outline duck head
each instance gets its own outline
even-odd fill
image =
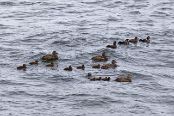
[[[102,54],[103,57],[106,57],[106,55],[104,51]]]
[[[112,64],[116,64],[116,61],[114,60],[112,60]]]
[[[148,35],[147,40],[150,40],[150,36],[149,37]]]
[[[52,52],[53,55],[57,55],[58,53],[55,51]]]
[[[116,46],[116,41],[115,42],[114,40],[113,45]]]
[[[138,41],[138,37],[133,38],[137,41]]]
[[[24,67],[26,67],[26,64],[21,65]]]

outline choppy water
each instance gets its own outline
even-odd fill
[[[174,109],[174,43],[174,0],[80,0],[1,0],[0,3],[0,115],[3,116],[124,116],[130,116],[141,115],[146,116],[150,115],[157,116],[174,116]],[[44,54],[51,52],[52,50],[56,50],[60,56],[59,62],[57,62],[58,66],[53,69],[45,67],[43,63],[38,66],[31,66],[25,71],[17,71],[16,66],[39,58]],[[114,70],[101,70],[91,69],[91,62],[90,58],[96,54],[100,54],[102,51],[106,51],[109,57],[118,61],[119,67]],[[115,50],[107,49],[105,47],[107,43],[111,43],[115,40],[117,41],[136,36],[144,38],[150,34],[152,43],[148,46],[145,44],[131,45],[128,47],[119,47]],[[98,75],[104,74],[109,75],[113,75],[110,82],[99,81],[91,82],[84,76],[89,72]],[[122,74],[130,72],[134,75],[132,83],[119,83],[112,81],[120,74]],[[75,66],[84,63],[86,67],[85,71],[77,70],[70,72],[63,71],[63,68],[69,65]]]

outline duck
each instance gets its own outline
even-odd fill
[[[71,65],[68,67],[64,68],[65,71],[72,71],[72,66]]]
[[[100,69],[100,64],[94,64],[93,63],[92,68]]]
[[[48,64],[47,63],[46,67],[54,67],[54,63],[52,62]]]
[[[113,45],[108,45],[105,47],[115,49],[117,48],[116,44],[116,40],[115,42],[114,40]]]
[[[29,63],[31,65],[38,65],[38,62],[40,61],[36,60]]]
[[[26,70],[27,66],[26,68],[26,64],[24,64],[22,65],[17,67],[17,70]]]
[[[92,73],[87,73],[87,75],[85,76],[89,77],[87,78],[92,77]]]
[[[141,39],[138,41],[145,43],[150,43],[150,36],[149,36],[145,39]]]
[[[118,44],[121,45],[129,45],[129,39],[124,40],[126,41],[119,41]]]
[[[42,60],[48,62],[46,61],[51,61],[58,60],[58,55],[56,54],[59,54],[55,51],[53,51],[52,54],[48,54],[46,55],[41,58]]]
[[[93,77],[91,78],[87,78],[91,81],[99,81],[103,78],[99,77]]]
[[[84,70],[85,68],[84,64],[80,66],[77,66],[77,69],[81,69]]]
[[[129,39],[129,42],[135,44],[139,43],[138,42],[138,37],[133,38],[135,39]]]
[[[106,81],[110,81],[110,77],[105,77],[100,80]]]
[[[121,75],[117,77],[119,78],[115,79],[115,81],[120,82],[132,82],[132,75],[130,74],[126,75]]]
[[[113,69],[118,66],[117,65],[116,63],[118,63],[114,60],[112,60],[111,64],[103,64],[101,67],[101,69],[106,69],[113,68]]]
[[[103,62],[108,61],[108,59],[106,55],[105,56],[105,52],[103,52],[102,55],[100,55],[92,57],[92,60],[96,62]]]

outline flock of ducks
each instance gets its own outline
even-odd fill
[[[58,60],[59,59],[58,54],[56,51],[54,51],[50,54],[48,54],[41,57],[41,61],[47,63],[46,66],[47,67],[54,67],[54,61]],[[118,44],[119,45],[129,45],[130,43],[137,44],[138,42],[149,43],[150,43],[150,36],[149,36],[145,39],[138,39],[138,37],[136,37],[133,39],[127,39],[123,41],[119,41]],[[111,63],[103,64],[94,64],[93,63],[92,68],[97,69],[114,69],[118,66],[116,61],[114,60],[112,60]],[[95,62],[107,62],[109,59],[106,55],[104,51],[101,55],[98,55],[91,58],[92,61]],[[94,76],[90,73],[88,73],[87,76],[90,81],[110,81],[111,78],[109,77],[103,77],[99,76],[99,77]],[[115,81],[120,82],[132,82],[132,76],[131,74],[127,74],[125,75],[121,75],[116,78]],[[116,49],[117,47],[117,43],[115,40],[112,45],[108,45],[106,46],[107,48]],[[25,64],[22,65],[17,67],[17,70],[25,70],[27,69],[27,65]],[[29,65],[38,65],[40,61],[36,60],[31,62],[30,61]],[[73,69],[74,68],[70,65],[67,67],[63,69],[66,71],[72,71]],[[85,66],[84,64],[80,66],[75,67],[78,69],[85,70]]]

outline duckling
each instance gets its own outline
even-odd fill
[[[102,55],[100,55],[92,57],[92,60],[96,62],[101,62],[108,61],[108,59],[106,55],[105,56],[105,52],[103,52]]]
[[[18,65],[17,70],[26,70],[27,66],[26,68],[26,64],[21,65],[23,66],[19,66]]]
[[[132,75],[130,74],[126,75],[121,75],[116,79],[115,80],[115,81],[120,82],[132,82]]]
[[[129,42],[135,44],[137,44],[138,40],[138,37],[133,38],[135,39],[129,39]]]
[[[65,71],[72,71],[72,66],[71,65],[68,67],[64,68]]]
[[[91,66],[93,67],[92,68],[100,69],[100,64],[95,64]]]
[[[108,45],[105,47],[115,49],[117,48],[116,44],[116,40],[115,42],[114,40],[113,45]]]
[[[110,77],[105,77],[100,80],[106,81],[110,81]]]
[[[52,61],[51,63],[46,65],[46,67],[54,67],[54,63]]]
[[[82,65],[77,67],[77,69],[81,69],[84,70],[85,68],[84,64]]]
[[[95,77],[91,78],[87,78],[91,81],[99,81],[103,78],[99,77]]]
[[[150,36],[149,36],[145,39],[141,39],[138,41],[146,43],[150,43]]]
[[[38,62],[40,61],[36,60],[29,63],[31,65],[38,65]]]
[[[121,45],[129,45],[129,39],[124,40],[126,41],[119,41],[118,44]]]
[[[58,55],[56,54],[59,54],[55,51],[53,51],[52,54],[48,54],[42,57],[41,59],[44,61],[49,61],[58,60]]]
[[[114,60],[112,60],[111,64],[103,64],[101,67],[101,69],[106,69],[113,68],[113,70],[116,66],[117,67],[116,61]]]

